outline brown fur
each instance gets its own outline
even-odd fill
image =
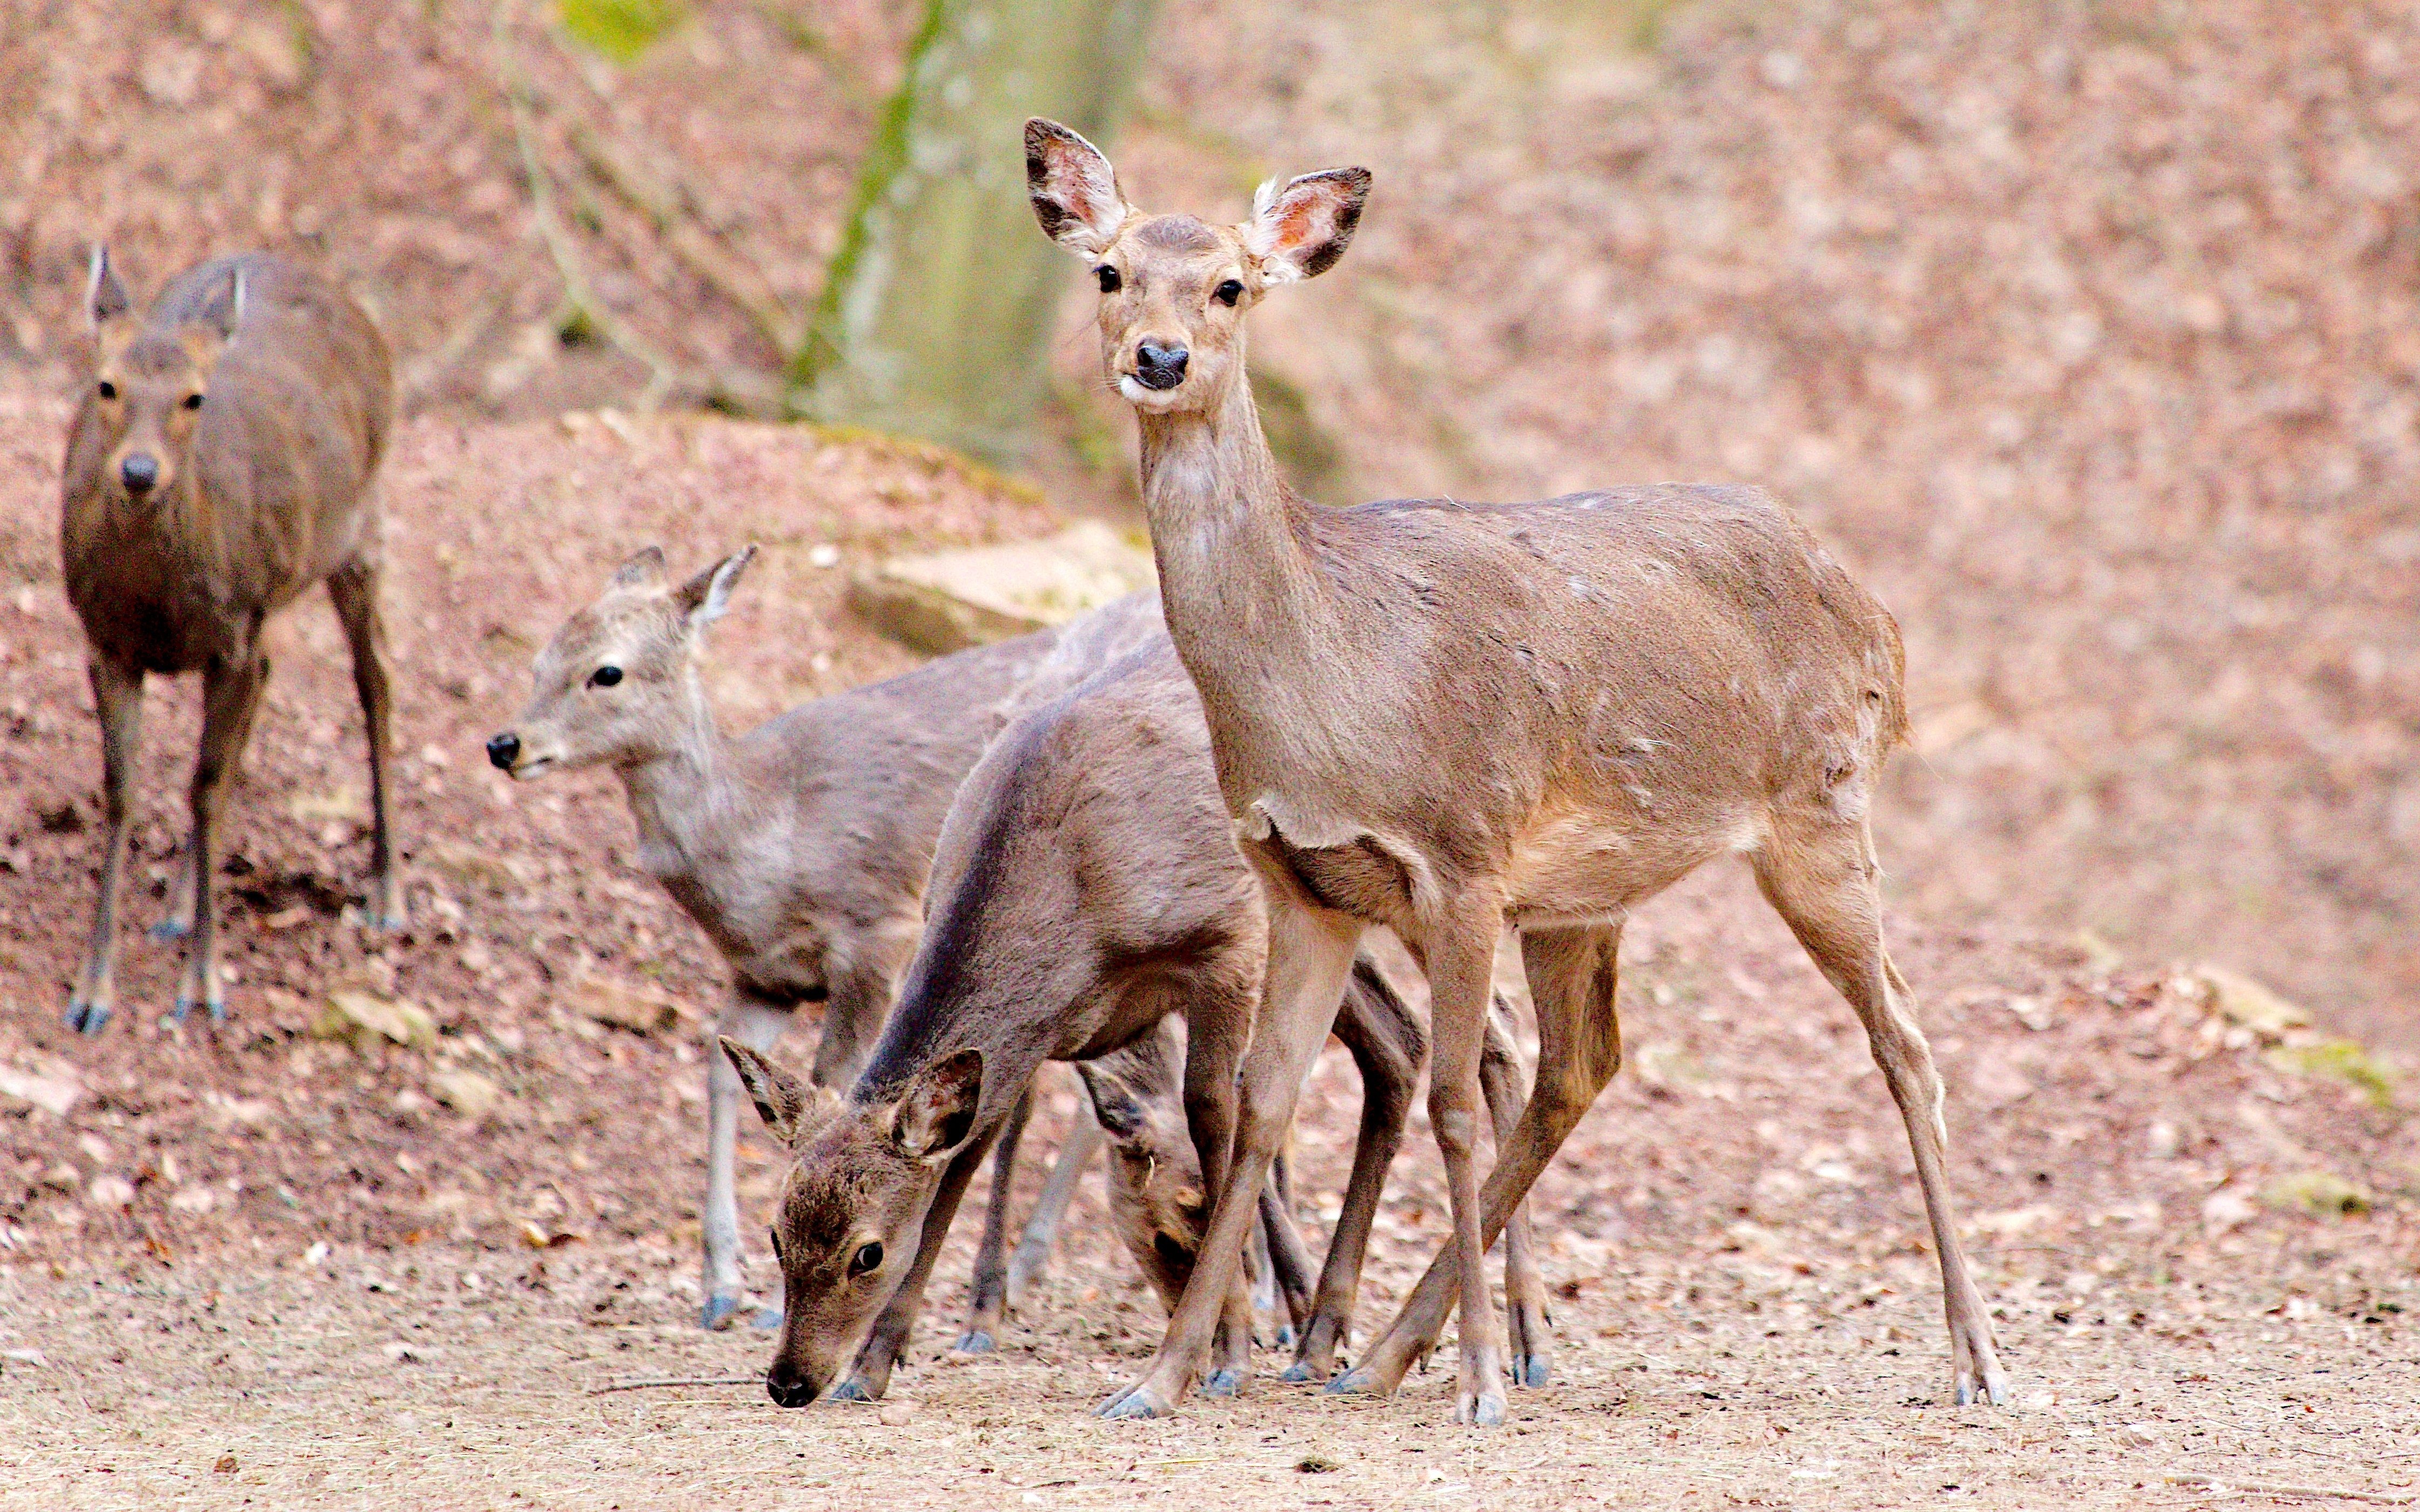
[[[374,923],[400,924],[403,903],[392,858],[385,788],[389,699],[378,610],[380,517],[370,481],[386,445],[393,399],[388,350],[355,302],[304,269],[261,253],[209,261],[173,280],[141,321],[104,251],[96,250],[88,300],[98,356],[70,428],[63,469],[61,538],[66,591],[85,629],[103,747],[107,834],[95,928],[69,1013],[76,1026],[95,1032],[113,1010],[116,913],[145,677],[199,671],[205,680],[205,725],[190,797],[194,830],[168,930],[192,933],[176,1011],[198,1003],[223,1017],[212,889],[220,814],[270,669],[259,641],[263,623],[316,583],[325,582],[349,640],[369,736],[374,851],[367,911]],[[133,465],[151,467],[157,482],[139,493],[128,480]]]
[[[1867,808],[1883,759],[1906,728],[1895,625],[1778,501],[1758,489],[1658,484],[1505,506],[1424,499],[1316,510],[1284,486],[1262,435],[1245,375],[1243,317],[1270,286],[1319,273],[1344,252],[1369,187],[1366,170],[1340,168],[1264,188],[1251,218],[1196,251],[1163,247],[1096,150],[1066,129],[1037,120],[1027,128],[1030,188],[1047,231],[1108,277],[1098,312],[1105,371],[1140,415],[1142,488],[1174,642],[1202,694],[1225,803],[1270,893],[1270,984],[1245,1075],[1249,1118],[1203,1251],[1205,1279],[1234,1265],[1252,1204],[1361,930],[1384,922],[1404,936],[1432,980],[1435,1046],[1430,1106],[1456,1219],[1453,1240],[1371,1359],[1337,1385],[1392,1390],[1458,1303],[1465,1312],[1457,1418],[1497,1423],[1506,1411],[1480,1260],[1488,1242],[1619,1062],[1613,986],[1620,924],[1628,910],[1714,856],[1742,855],[1817,963],[1857,1009],[1906,1120],[1944,1273],[1958,1397],[2006,1395],[1986,1317],[1959,1249],[1943,1166],[1940,1088],[1905,989],[1884,954]],[[1539,1089],[1481,1196],[1475,1165],[1481,1041],[1497,932],[1516,924],[1542,1022]],[[1107,1408],[1117,1414],[1162,1412],[1191,1386],[1216,1319],[1196,1285],[1149,1374]],[[1145,385],[1136,353],[1187,353],[1181,383]]]

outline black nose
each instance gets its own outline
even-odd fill
[[[135,453],[128,455],[121,464],[121,476],[124,486],[130,493],[139,495],[147,492],[156,486],[159,476],[159,462],[149,454]]]
[[[785,1362],[778,1360],[768,1369],[766,1380],[768,1395],[777,1406],[787,1409],[804,1408],[811,1404],[819,1394],[817,1386],[802,1377]]]
[[[1189,354],[1184,347],[1165,347],[1146,341],[1140,346],[1137,354],[1138,378],[1145,387],[1156,390],[1169,390],[1181,383],[1186,374]]]
[[[502,770],[510,771],[516,763],[521,746],[517,734],[506,733],[492,736],[487,743],[487,752],[491,764]]]

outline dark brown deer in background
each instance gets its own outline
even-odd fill
[[[1262,1185],[1366,928],[1385,923],[1414,950],[1433,988],[1431,1118],[1448,1177],[1455,1232],[1385,1337],[1330,1389],[1392,1391],[1461,1307],[1457,1420],[1503,1421],[1502,1357],[1481,1267],[1486,1247],[1620,1064],[1615,973],[1627,913],[1709,859],[1738,855],[1823,975],[1854,1008],[1904,1121],[1942,1273],[1957,1400],[2009,1399],[1987,1314],[1962,1256],[1948,1188],[1942,1089],[1907,987],[1886,954],[1869,810],[1879,772],[1907,729],[1898,627],[1782,503],[1756,488],[1657,484],[1507,505],[1429,498],[1317,509],[1285,486],[1261,430],[1246,373],[1244,318],[1272,287],[1322,273],[1342,256],[1359,220],[1371,175],[1347,167],[1266,184],[1240,225],[1135,210],[1104,156],[1064,126],[1035,119],[1025,130],[1030,196],[1042,228],[1092,270],[1106,376],[1139,414],[1141,486],[1171,639],[1202,697],[1224,805],[1269,897],[1269,982],[1243,1071],[1245,1112],[1196,1273],[1150,1371],[1103,1408],[1111,1416],[1167,1412],[1202,1371]],[[1481,1191],[1474,1157],[1493,960],[1504,926],[1517,926],[1542,1036],[1535,1091]]]
[[[365,915],[375,926],[400,926],[405,906],[393,857],[386,789],[390,700],[378,602],[381,517],[369,485],[391,428],[392,384],[387,347],[357,303],[313,273],[273,255],[254,254],[210,260],[178,277],[141,320],[103,248],[94,252],[87,302],[98,355],[70,427],[63,471],[62,547],[66,590],[89,640],[89,671],[102,738],[106,836],[91,945],[71,995],[68,1022],[83,1033],[98,1033],[114,1009],[118,892],[126,855],[146,676],[201,672],[204,683],[203,732],[190,792],[192,838],[163,936],[191,935],[174,1014],[180,1019],[196,1004],[224,1018],[212,889],[226,787],[239,766],[269,669],[260,636],[266,619],[323,580],[349,643],[369,746],[373,856]]]

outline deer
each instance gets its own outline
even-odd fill
[[[1236,848],[1219,801],[1200,702],[1165,634],[1158,633],[1062,695],[1029,706],[990,745],[953,800],[937,847],[923,931],[879,1041],[846,1094],[813,1088],[736,1038],[721,1043],[768,1130],[793,1152],[771,1229],[788,1306],[766,1386],[777,1405],[879,1398],[910,1335],[934,1263],[974,1171],[1047,1059],[1088,1062],[1134,1043],[1172,1014],[1187,1021],[1180,1103],[1202,1193],[1215,1193],[1234,1134],[1237,1064],[1264,977],[1265,921],[1258,887]],[[1325,1379],[1347,1334],[1372,1219],[1427,1048],[1427,1036],[1372,963],[1363,962],[1341,989],[1328,1024],[1355,1058],[1364,1080],[1362,1120],[1344,1203],[1308,1318],[1300,1315],[1295,1380]],[[1218,1278],[1219,1366],[1205,1391],[1232,1395],[1249,1369],[1251,1313],[1235,1269]],[[1494,1018],[1485,1028],[1487,1085],[1508,1138],[1524,1096],[1518,1049]],[[1544,1344],[1544,1290],[1521,1227],[1506,1291],[1521,1335]],[[1196,1296],[1202,1283],[1189,1259],[1146,1270],[1163,1295]],[[1133,1134],[1094,1074],[1095,1116],[1120,1138]],[[1281,1231],[1272,1252],[1300,1247]]]
[[[751,545],[675,583],[660,547],[647,546],[622,563],[598,597],[568,617],[533,660],[533,695],[512,727],[487,741],[489,763],[518,781],[604,764],[620,778],[638,835],[637,860],[705,933],[731,972],[731,990],[708,1034],[708,1181],[702,1227],[704,1328],[730,1328],[745,1309],[734,1172],[740,1086],[715,1042],[725,1036],[769,1052],[802,1005],[819,1006],[823,1027],[812,1068],[814,1086],[844,1086],[856,1072],[889,1011],[895,981],[918,937],[924,884],[949,798],[1002,721],[1012,695],[1031,681],[1067,683],[1105,657],[1126,624],[1112,616],[1071,634],[1048,630],[957,652],[880,683],[815,699],[732,739],[721,734],[699,674],[706,627],[721,618],[757,549]],[[980,1274],[997,1314],[1008,1191],[1024,1107],[1001,1143]],[[1073,1177],[1102,1141],[1080,1121],[1060,1157]],[[963,1343],[988,1348],[982,1306]],[[778,1327],[781,1308],[768,1305],[750,1319],[760,1329]],[[1047,1228],[1028,1241],[1047,1256]]]
[[[1041,229],[1091,270],[1105,379],[1137,414],[1141,494],[1172,641],[1201,695],[1224,808],[1268,899],[1267,982],[1242,1071],[1242,1116],[1233,1163],[1213,1169],[1214,1209],[1194,1277],[1149,1368],[1100,1409],[1111,1418],[1165,1414],[1200,1377],[1259,1190],[1364,931],[1383,923],[1404,939],[1432,985],[1431,1120],[1448,1179],[1454,1231],[1383,1336],[1329,1391],[1391,1394],[1460,1307],[1455,1420],[1500,1425],[1508,1401],[1481,1261],[1487,1245],[1619,1066],[1617,954],[1628,911],[1717,856],[1744,857],[1765,898],[1859,1018],[1905,1124],[1941,1272],[1956,1400],[2009,1400],[1990,1323],[1961,1248],[1947,1177],[1944,1094],[1909,988],[1885,951],[1870,802],[1885,757],[1907,737],[1903,650],[1895,621],[1780,501],[1759,487],[1658,483],[1500,505],[1434,497],[1316,509],[1285,486],[1260,426],[1246,372],[1246,317],[1271,290],[1332,268],[1354,238],[1373,179],[1363,167],[1336,168],[1264,184],[1240,224],[1136,210],[1105,155],[1067,127],[1034,118],[1024,130],[1030,199]],[[1480,1054],[1498,933],[1515,928],[1541,1037],[1534,1091],[1481,1187],[1474,1165]]]
[[[192,832],[166,918],[151,933],[188,942],[172,1016],[180,1023],[199,1004],[214,1025],[225,1019],[213,886],[228,785],[239,770],[270,667],[261,634],[268,619],[323,583],[348,640],[367,736],[372,823],[366,923],[399,929],[406,908],[394,857],[387,793],[391,701],[379,605],[381,517],[371,484],[392,429],[393,388],[388,347],[355,301],[303,267],[260,252],[210,259],[172,279],[140,317],[105,246],[95,246],[85,300],[96,357],[69,427],[62,475],[61,546],[66,593],[86,633],[89,675],[101,738],[105,826],[98,905],[66,1016],[73,1030],[98,1035],[115,1011],[118,913],[147,677],[201,673],[205,711],[188,797]]]

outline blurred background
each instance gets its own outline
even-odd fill
[[[1031,226],[1014,128],[1037,110],[1099,133],[1138,204],[1238,219],[1262,177],[1361,162],[1378,184],[1357,241],[1336,273],[1270,301],[1254,319],[1257,387],[1295,481],[1320,501],[1437,492],[1502,498],[1661,477],[1757,481],[1784,491],[1895,609],[1906,633],[1918,748],[1896,767],[1881,836],[1900,905],[1937,929],[2019,927],[2136,958],[2218,962],[2259,974],[2351,1034],[2420,1044],[2420,15],[2408,7],[2109,0],[1988,5],[1462,0],[0,0],[0,385],[64,394],[85,361],[78,301],[88,242],[105,236],[139,290],[209,254],[256,244],[308,255],[356,292],[390,334],[409,412],[473,423],[582,409],[704,407],[922,435],[1032,479],[1069,510],[1131,517],[1130,421],[1099,388],[1078,270]]]

